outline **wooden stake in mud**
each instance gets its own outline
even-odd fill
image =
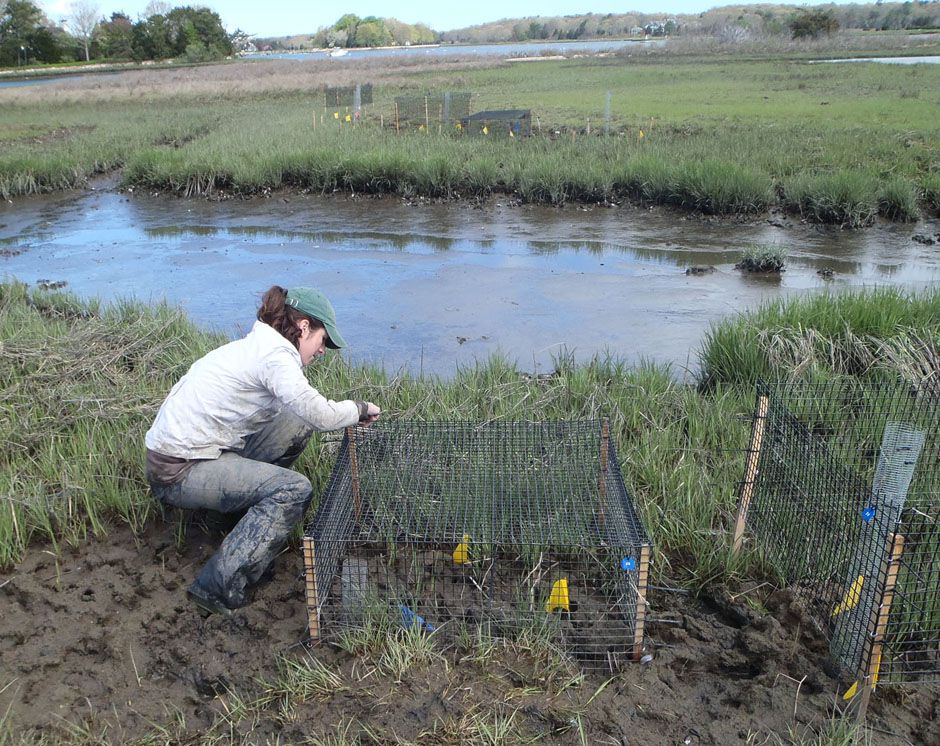
[[[315,550],[313,538],[305,536],[302,543],[305,571],[305,586],[308,617],[308,625],[311,641],[316,645],[319,641],[320,634],[319,615],[319,603],[315,569]]]
[[[769,398],[765,395],[758,398],[757,410],[752,429],[751,441],[746,464],[745,476],[740,495],[734,532],[733,547],[733,553],[737,553],[742,545],[748,510],[756,487],[757,470],[769,404]]]
[[[348,448],[350,465],[351,485],[354,508],[354,520],[358,524],[361,514],[361,505],[360,486],[356,448],[355,431],[354,427],[347,427],[346,432],[347,432]]]
[[[890,540],[888,545],[889,557],[886,568],[885,579],[881,602],[878,607],[878,613],[869,630],[869,644],[867,670],[861,680],[862,689],[858,717],[860,722],[865,719],[871,695],[877,682],[882,660],[884,641],[900,565],[900,561],[904,545],[904,536],[896,533]]]
[[[429,135],[429,108],[428,97],[426,96],[424,100],[425,102],[425,115],[426,121],[425,123],[426,131]]]
[[[603,418],[601,426],[601,437],[598,487],[599,489],[599,498],[598,513],[601,526],[605,525],[606,521],[606,516],[605,509],[607,497],[608,452],[609,450],[609,418]]]
[[[395,103],[395,122],[396,134],[400,134],[400,129],[399,106],[397,100]]]
[[[633,660],[639,660],[642,656],[645,621],[648,608],[648,603],[646,598],[648,585],[650,554],[650,544],[645,544],[641,546],[638,570],[636,615],[633,652]]]

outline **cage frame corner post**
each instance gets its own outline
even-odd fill
[[[303,536],[302,545],[305,575],[305,591],[308,619],[308,629],[310,641],[315,645],[320,643],[320,622],[319,597],[316,577],[315,554],[315,543],[313,538],[309,536]]]
[[[648,604],[647,600],[651,546],[648,542],[640,546],[639,561],[637,571],[637,594],[635,626],[632,656],[634,661],[638,661],[642,658],[646,616],[648,609]]]
[[[857,718],[860,723],[865,720],[871,696],[877,683],[884,652],[884,642],[895,592],[905,540],[904,534],[893,532],[889,537],[886,548],[887,552],[881,575],[884,579],[880,592],[880,602],[876,607],[877,613],[871,620],[865,654],[863,656],[863,670],[859,672],[859,681],[862,688]]]
[[[758,475],[758,467],[769,407],[769,396],[765,393],[759,393],[757,400],[751,434],[751,438],[747,453],[744,479],[742,483],[738,504],[733,537],[732,554],[736,556],[740,551],[742,547],[748,512],[755,492]]]
[[[361,504],[360,481],[356,448],[356,444],[355,427],[350,426],[346,428],[346,434],[348,445],[348,450],[350,470],[351,490],[354,508],[354,519],[356,523],[360,523],[362,506]]]

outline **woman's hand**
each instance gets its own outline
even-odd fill
[[[373,423],[379,418],[381,411],[378,406],[370,402],[365,402],[366,410],[364,414],[360,417],[359,424],[360,426],[367,427]]]

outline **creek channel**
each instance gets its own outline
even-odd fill
[[[582,361],[607,354],[632,364],[644,360],[670,364],[678,377],[697,371],[697,352],[710,324],[783,296],[889,285],[919,291],[940,281],[940,220],[903,225],[883,223],[858,232],[808,225],[787,217],[767,216],[747,222],[708,219],[659,208],[584,206],[553,207],[516,205],[506,198],[492,198],[486,204],[407,202],[400,199],[309,196],[295,193],[216,201],[124,192],[109,183],[81,192],[20,199],[0,205],[0,279],[65,284],[65,291],[107,302],[123,299],[178,304],[200,326],[235,337],[249,329],[261,293],[272,284],[319,286],[331,297],[349,349],[343,353],[350,362],[381,365],[388,371],[451,377],[457,369],[500,353],[527,372],[551,372],[560,354]],[[776,244],[787,251],[786,271],[774,275],[750,274],[733,268],[745,248],[753,244]],[[690,267],[715,268],[699,274],[686,274]]]

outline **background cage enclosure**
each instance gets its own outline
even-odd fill
[[[430,128],[432,124],[452,127],[460,123],[470,112],[472,93],[449,91],[433,93],[421,96],[399,96],[395,98],[394,125],[397,129],[406,128]]]
[[[832,658],[856,684],[847,692],[847,699],[862,690],[867,694],[879,682],[909,683],[940,680],[940,428],[938,388],[918,388],[906,383],[878,385],[851,380],[836,380],[823,383],[760,384],[751,450],[740,502],[734,545],[741,545],[745,521],[764,556],[806,601],[815,619],[828,636]]]
[[[311,639],[334,638],[347,629],[378,622],[392,628],[418,626],[450,641],[479,631],[508,639],[526,631],[542,634],[587,666],[616,668],[625,660],[641,656],[650,546],[622,478],[607,421],[589,421],[457,423],[392,421],[346,431],[331,478],[303,541]]]

